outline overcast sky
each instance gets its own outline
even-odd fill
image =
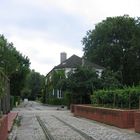
[[[3,34],[7,38],[9,42],[13,42],[18,51],[22,52],[22,53],[30,58],[31,65],[31,69],[35,69],[35,71],[39,72],[44,75],[48,73],[52,68],[60,63],[60,52],[66,52],[68,57],[75,54],[81,57],[83,54],[83,47],[81,43],[82,38],[86,35],[86,31],[94,28],[95,24],[102,21],[107,17],[112,16],[118,16],[126,14],[133,17],[140,17],[140,0],[0,0],[0,34]]]

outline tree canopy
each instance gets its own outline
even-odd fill
[[[85,67],[79,67],[73,72],[75,73],[71,72],[68,74],[68,78],[65,79],[65,81],[63,81],[63,85],[66,85],[62,87],[65,87],[65,90],[69,91],[72,95],[72,99],[73,101],[71,102],[78,103],[90,103],[90,96],[93,92],[95,90],[100,88],[100,78],[99,80],[98,75],[93,69],[89,69]]]
[[[10,87],[11,95],[19,95],[20,97],[20,92],[22,89],[24,85],[26,76],[28,74],[29,70],[29,68],[30,62],[28,57],[24,56],[18,51],[16,49],[13,44],[14,43],[9,43],[6,38],[2,35],[0,35],[0,67],[5,74],[6,75],[7,75],[10,80]]]
[[[26,80],[26,83],[22,91],[22,98],[28,98],[32,100],[34,100],[38,97],[41,97],[42,96],[42,92],[44,91],[42,91],[44,88],[45,77],[42,75],[39,74],[41,73],[36,72],[33,70],[31,70],[27,76],[25,82]]]
[[[100,80],[102,81],[100,81],[101,83],[100,82],[102,89],[111,89],[122,88],[122,85],[120,81],[121,81],[121,76],[119,72],[114,72],[111,70],[109,69],[111,68],[106,68],[102,73]]]
[[[128,85],[138,84],[140,80],[140,38],[139,40],[140,34],[140,18],[133,18],[126,15],[122,16],[114,17],[109,17],[96,25],[95,29],[88,31],[86,35],[83,39],[82,42],[84,46],[84,57],[88,60],[92,62],[96,63],[105,67],[110,67],[112,71],[116,72],[119,71],[122,77],[121,79],[123,84]]]

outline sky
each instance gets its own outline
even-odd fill
[[[29,57],[31,64],[30,68],[45,75],[56,65],[60,64],[60,52],[66,52],[68,57],[74,54],[83,57],[83,46],[81,42],[83,37],[86,36],[86,31],[94,29],[95,25],[108,17],[115,16],[122,16],[126,14],[132,17],[140,17],[140,0],[0,0],[0,34],[2,34],[7,38],[9,42],[13,42],[13,43],[17,50],[21,52],[24,55]]]

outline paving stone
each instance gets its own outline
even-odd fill
[[[17,140],[44,140],[46,139],[41,127],[40,126],[36,118],[36,115],[40,116],[40,118],[45,124],[45,125],[51,134],[55,139],[56,140],[84,140],[86,139],[77,132],[54,117],[52,116],[55,116],[75,128],[92,137],[93,139],[98,140],[140,140],[140,134],[138,134],[133,131],[122,129],[107,125],[102,124],[97,122],[82,118],[77,118],[72,116],[74,115],[65,109],[67,108],[58,110],[58,106],[44,106],[38,103],[34,102],[28,102],[28,103],[20,105],[20,107],[14,109],[14,111],[18,111],[20,116],[22,116],[21,125],[17,130],[16,132]]]

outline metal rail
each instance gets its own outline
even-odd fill
[[[44,123],[40,118],[39,116],[36,116],[37,120],[39,123],[45,135],[46,139],[47,140],[54,140],[53,136],[52,136]]]
[[[76,128],[64,121],[57,117],[53,115],[50,115],[55,118],[61,122],[69,127],[78,133],[87,140],[96,140],[90,136],[82,131]]]

